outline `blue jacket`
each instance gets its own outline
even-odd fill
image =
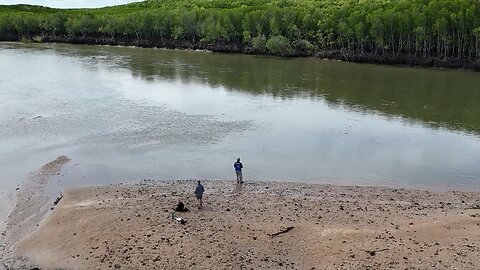
[[[234,166],[236,172],[241,172],[243,167],[242,163],[237,161],[238,162],[235,162],[233,166]]]
[[[198,184],[196,188],[195,193],[197,197],[201,197],[202,196],[204,192],[204,188],[203,185],[199,184]]]

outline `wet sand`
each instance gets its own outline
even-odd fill
[[[9,196],[8,192],[4,191],[0,191],[0,231],[5,229],[5,221],[8,216],[9,212],[13,207],[13,202],[14,200]]]
[[[36,266],[42,269],[456,269],[480,269],[480,193],[452,192],[441,193],[425,191],[374,187],[342,186],[269,182],[247,182],[241,188],[231,181],[205,181],[204,209],[197,209],[193,193],[196,181],[190,180],[161,182],[147,181],[138,184],[69,189],[64,192],[62,200],[33,233],[22,240],[8,245],[8,256],[4,256],[4,263],[11,269]],[[191,211],[177,215],[188,222],[182,225],[168,217],[180,199]]]

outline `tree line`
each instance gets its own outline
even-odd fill
[[[114,41],[187,42],[193,44],[231,44],[244,48],[249,48],[251,52],[281,55],[310,55],[320,51],[342,51],[361,54],[365,53],[377,55],[404,55],[417,57],[462,58],[477,60],[480,56],[480,2],[476,0],[187,0],[149,0],[142,2],[119,6],[96,9],[80,9],[64,10],[25,5],[7,6],[0,6],[0,40],[41,39],[45,37],[107,39]]]

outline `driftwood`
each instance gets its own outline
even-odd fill
[[[273,234],[268,235],[271,237],[274,237],[284,233],[286,233],[293,229],[295,227],[291,226],[293,227],[289,227],[284,230],[281,231]]]
[[[389,248],[383,248],[385,249],[373,250],[368,250],[364,251],[366,252],[372,256],[375,256],[377,252],[379,252],[389,250]]]
[[[63,197],[63,196],[61,193],[60,196],[57,197],[53,204],[56,205],[58,204]]]

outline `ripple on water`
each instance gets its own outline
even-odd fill
[[[118,100],[114,102],[99,103],[94,106],[75,107],[74,111],[69,112],[58,103],[57,109],[60,113],[49,113],[47,108],[40,116],[32,117],[33,112],[24,112],[25,116],[22,120],[14,119],[0,121],[0,134],[6,138],[15,138],[19,133],[28,134],[45,142],[53,142],[60,143],[57,137],[68,138],[66,144],[75,144],[90,143],[123,145],[130,147],[157,144],[162,145],[195,144],[194,145],[215,143],[227,135],[252,128],[252,123],[248,121],[234,121],[226,122],[207,115],[191,115],[176,111],[169,110],[159,106],[147,106]]]

